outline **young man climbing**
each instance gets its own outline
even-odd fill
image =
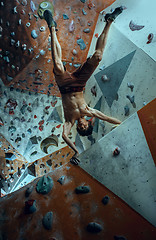
[[[57,38],[56,31],[56,24],[53,18],[54,13],[53,6],[50,2],[42,2],[39,6],[38,13],[41,19],[45,19],[48,25],[50,31],[51,39],[51,49],[54,69],[53,70],[57,84],[61,93],[64,112],[65,124],[64,122],[62,137],[67,144],[73,149],[75,153],[70,161],[75,164],[78,164],[79,160],[78,157],[79,153],[74,143],[70,140],[68,136],[76,120],[77,122],[77,130],[80,135],[84,136],[91,135],[93,129],[93,125],[92,121],[87,121],[84,116],[91,117],[95,117],[113,124],[119,124],[122,122],[117,119],[112,117],[107,116],[103,113],[95,109],[89,107],[86,103],[84,98],[83,89],[85,86],[87,81],[90,77],[102,59],[103,53],[105,47],[109,29],[112,23],[115,19],[122,11],[122,7],[117,8],[110,14],[106,14],[105,18],[106,24],[102,32],[97,41],[94,54],[83,63],[78,69],[71,73],[68,72],[63,65],[62,60],[62,54],[60,45]]]

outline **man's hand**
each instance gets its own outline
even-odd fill
[[[78,165],[80,161],[78,158],[79,154],[80,153],[75,153],[71,159],[70,160],[71,163],[75,165]]]

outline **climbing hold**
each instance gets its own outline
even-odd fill
[[[22,44],[22,48],[24,52],[25,51],[27,47],[27,45],[26,44]]]
[[[34,188],[35,187],[31,186],[27,188],[25,193],[25,197],[29,197],[29,196],[32,192]]]
[[[29,200],[25,202],[25,213],[34,213],[36,210],[36,200]]]
[[[77,40],[77,44],[79,45],[81,50],[84,50],[86,47],[85,42],[84,44],[83,38],[82,40],[81,38]]]
[[[53,219],[53,212],[50,212],[46,213],[46,214],[43,218],[42,223],[45,228],[45,229],[49,230],[52,229]]]
[[[45,194],[49,193],[53,187],[54,184],[52,178],[49,176],[45,177],[47,176],[43,176],[38,182],[36,186],[36,189],[38,193]]]
[[[16,14],[17,12],[17,6],[13,8],[13,13]]]
[[[102,75],[101,80],[104,82],[110,81],[110,77],[109,79],[107,75]]]
[[[3,126],[4,124],[4,123],[1,117],[0,118],[0,126]]]
[[[101,231],[103,230],[101,229],[103,229],[101,225],[95,222],[90,222],[87,227],[87,231],[93,233],[97,233]]]
[[[29,22],[27,22],[26,25],[26,27],[30,27],[31,23]]]
[[[36,7],[33,1],[32,0],[30,2],[30,6],[33,13],[36,9]]]
[[[10,34],[12,37],[15,36],[15,32],[11,32]]]
[[[30,156],[33,156],[37,154],[37,151],[35,151],[31,153]]]
[[[34,39],[36,39],[38,36],[36,32],[36,30],[32,30],[31,33],[31,37]]]
[[[80,67],[82,65],[80,64],[74,64],[73,66],[76,68]]]
[[[131,101],[129,102],[134,103],[134,96],[126,95],[126,97]]]
[[[58,146],[58,137],[55,135],[50,135],[50,136],[46,138],[42,141],[40,146],[42,151],[46,153],[48,153],[47,150],[50,145]]]
[[[132,91],[133,91],[134,85],[133,83],[128,82],[127,85],[131,90]]]
[[[129,107],[126,105],[124,108],[125,112],[125,116],[128,116],[129,114]]]
[[[96,94],[97,91],[96,86],[93,86],[91,89],[91,93],[94,94],[92,95],[96,97],[97,93]]]
[[[17,49],[20,45],[20,41],[18,40],[15,45]]]
[[[88,5],[88,8],[91,9],[95,7],[95,4],[90,2]]]
[[[85,3],[87,1],[85,0],[79,0],[83,3]]]
[[[114,240],[128,240],[123,236],[114,236]]]
[[[90,192],[90,187],[88,186],[80,186],[75,189],[76,194],[85,193],[83,194]]]
[[[16,127],[14,126],[9,126],[8,130],[10,133],[14,133],[16,131]]]
[[[45,27],[43,26],[41,26],[40,29],[41,32],[44,32],[45,31]]]
[[[13,39],[12,40],[11,38],[10,43],[12,47],[15,43],[15,40]]]
[[[13,153],[9,152],[5,153],[5,159],[7,160],[11,160],[12,161],[16,159],[16,157]]]
[[[62,185],[63,185],[65,180],[65,176],[61,176],[57,181],[58,182]]]
[[[83,30],[83,32],[88,33],[91,31],[89,28],[87,28]]]
[[[64,14],[63,15],[63,19],[65,20],[69,19],[68,15]]]
[[[140,29],[144,28],[144,26],[135,24],[132,20],[131,20],[129,24],[130,29],[133,31],[138,30],[142,30]]]
[[[27,6],[27,0],[22,0],[21,4],[24,6]]]
[[[72,20],[69,25],[69,32],[73,32],[75,30],[74,21]]]
[[[72,55],[77,55],[77,52],[74,48],[72,52],[74,54]]]
[[[40,50],[40,54],[43,55],[45,54],[45,52],[42,48],[42,50]]]
[[[83,8],[82,11],[83,15],[87,15],[87,13]]]
[[[95,35],[95,36],[97,39],[99,35],[98,34],[97,32]]]
[[[20,24],[21,26],[22,21],[20,18],[18,21],[19,26]]]
[[[107,205],[109,201],[110,198],[107,196],[106,196],[102,199],[102,203],[105,205]]]
[[[156,34],[150,33],[148,36],[148,41],[146,43],[148,44],[154,41],[155,43],[156,39]]]
[[[118,156],[120,153],[120,148],[118,147],[114,149],[116,150],[113,151],[113,156]]]

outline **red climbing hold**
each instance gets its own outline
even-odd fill
[[[57,102],[57,99],[55,102],[51,102],[52,107],[56,107],[55,106]]]
[[[56,128],[60,128],[61,126],[61,124],[60,124],[56,126]]]
[[[95,37],[98,38],[98,33],[97,34],[96,32]]]
[[[17,103],[16,100],[10,99],[9,99],[6,104],[6,108],[7,107],[11,110],[15,109],[17,107]]]
[[[148,39],[147,44],[151,43],[153,39],[154,35],[155,34],[151,33],[148,35]]]
[[[43,131],[43,126],[41,126],[43,125],[39,126],[39,130],[42,131]]]
[[[34,116],[35,120],[37,117],[35,114]]]
[[[81,37],[80,35],[76,35],[76,38],[77,40],[82,38]]]
[[[40,127],[41,126],[44,124],[44,120],[42,120],[38,123]]]
[[[13,110],[9,110],[9,115],[14,115],[14,111]]]
[[[50,106],[46,106],[45,108],[46,110],[50,108]]]

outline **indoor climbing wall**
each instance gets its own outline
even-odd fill
[[[80,166],[91,175],[103,184],[126,202],[130,206],[138,212],[152,224],[156,227],[156,214],[155,216],[156,208],[156,189],[155,191],[156,173],[155,165],[156,159],[155,151],[156,141],[156,98],[148,104],[136,113],[135,113],[125,121],[117,128],[98,141],[89,149],[81,154],[80,160],[81,160]]]
[[[98,182],[85,172],[79,166],[74,166],[69,163],[65,165],[49,174],[37,179],[32,183],[24,187],[18,191],[1,199],[0,202],[1,206],[0,213],[1,220],[3,220],[0,226],[0,237],[3,239],[35,239],[72,240],[84,240],[88,239],[93,240],[100,240],[104,239],[111,240],[128,240],[132,239],[155,240],[156,230],[153,226],[134,211],[125,203],[108,189]],[[14,224],[10,220],[10,216],[13,216]]]
[[[7,0],[8,1],[1,1],[0,12],[0,17],[1,25],[0,30],[2,42],[0,50],[1,71],[1,77],[5,85],[9,86],[16,89],[31,91],[38,93],[44,93],[50,95],[60,96],[58,89],[54,80],[53,70],[51,55],[51,40],[49,36],[49,31],[46,22],[40,19],[37,14],[37,10],[40,2],[39,0],[34,1],[18,0],[11,1]],[[96,24],[99,12],[115,1],[111,0],[104,2],[101,0],[83,1],[77,0],[71,1],[67,0],[62,2],[62,0],[57,1],[53,1],[55,12],[54,18],[57,23],[58,30],[57,35],[62,48],[63,60],[64,64],[68,70],[74,70],[81,65],[84,60],[86,59]]]
[[[155,98],[156,86],[155,61],[156,57],[155,46],[155,24],[153,9],[155,9],[154,0],[148,6],[145,0],[136,1],[120,0],[115,1],[91,0],[53,0],[55,11],[54,19],[57,23],[57,35],[62,47],[63,63],[68,70],[72,71],[79,67],[86,58],[94,52],[96,42],[104,27],[104,17],[107,12],[112,12],[115,7],[122,5],[124,10],[111,26],[103,58],[98,67],[87,83],[85,90],[85,98],[88,105],[119,119],[123,122],[120,126],[113,130],[111,124],[97,119],[94,124],[93,135],[82,138],[77,134],[74,127],[69,136],[79,150],[81,162],[80,167],[71,165],[69,161],[73,153],[61,138],[64,119],[60,95],[53,77],[50,38],[47,26],[44,20],[39,19],[37,12],[40,1],[8,0],[0,2],[0,36],[1,40],[0,53],[1,74],[0,79],[0,120],[1,146],[0,154],[1,178],[0,187],[2,191],[0,196],[7,195],[0,199],[0,219],[4,220],[0,226],[0,239],[42,239],[69,240],[73,239],[122,240],[140,239],[145,240],[154,240],[156,235],[155,228],[155,161]],[[14,225],[10,219],[10,215],[14,221]],[[13,228],[16,224],[17,228]]]

